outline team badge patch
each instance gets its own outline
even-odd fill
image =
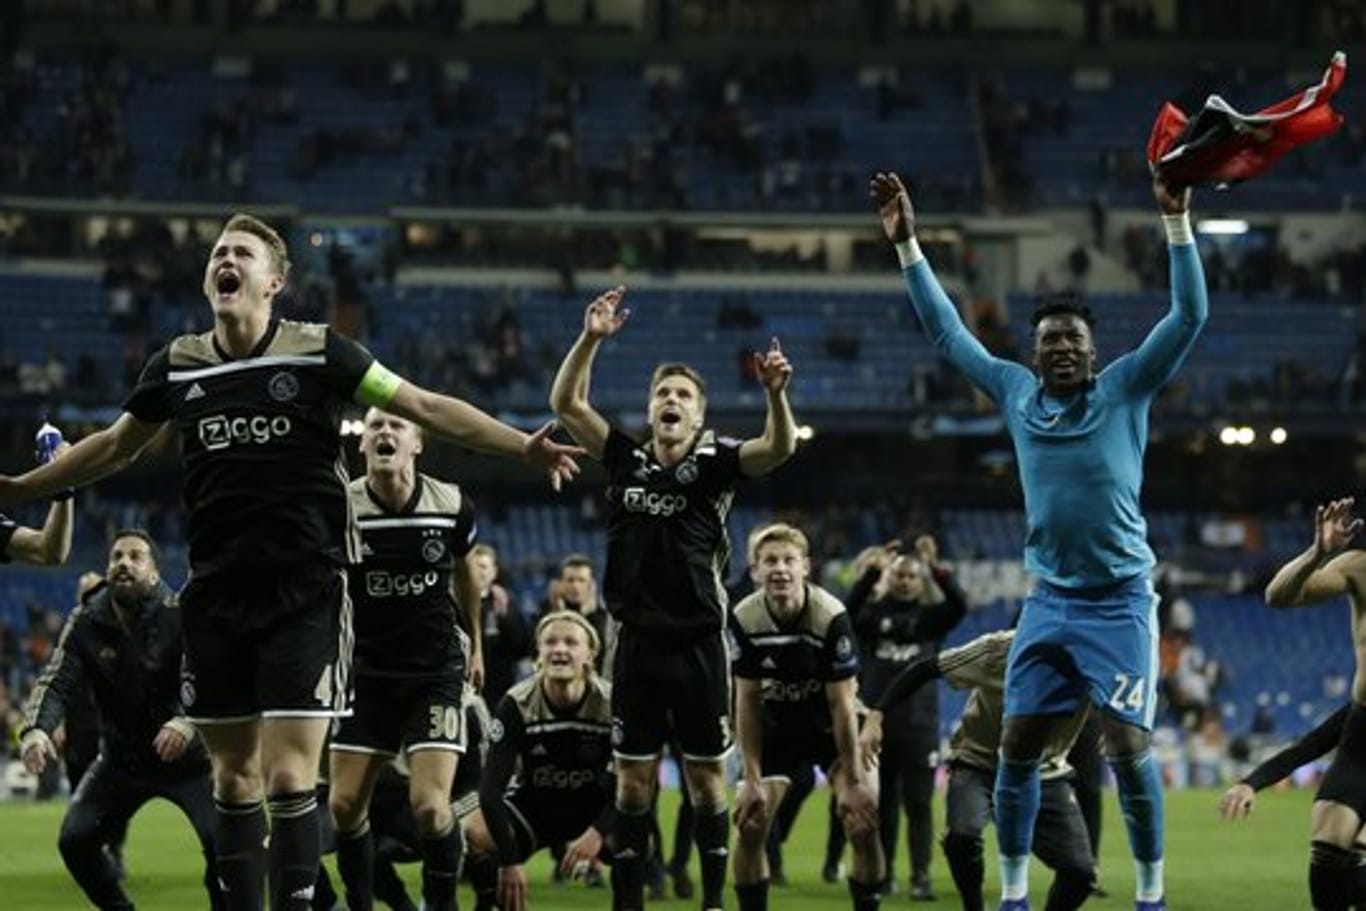
[[[614,747],[619,747],[624,741],[624,734],[623,725],[621,719],[613,717],[611,725],[611,741]]]
[[[194,684],[192,675],[187,675],[182,680],[180,688],[180,698],[183,707],[187,709],[194,704],[196,697],[196,690]]]
[[[683,485],[687,485],[696,481],[699,473],[695,459],[689,458],[680,464],[675,471],[675,477],[678,482]]]
[[[842,660],[849,658],[853,650],[852,640],[847,636],[840,636],[836,642],[835,647],[836,657]]]
[[[297,397],[299,390],[299,383],[297,378],[292,372],[282,371],[273,375],[268,383],[268,392],[271,398],[278,402],[288,402],[293,400]]]
[[[488,735],[490,742],[496,743],[501,741],[504,735],[504,727],[500,719],[495,718],[490,721],[488,729]]]
[[[440,562],[446,554],[447,549],[443,541],[439,539],[429,539],[423,543],[421,550],[423,559],[430,563],[434,564]]]

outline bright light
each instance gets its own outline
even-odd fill
[[[796,436],[799,441],[809,441],[814,437],[815,433],[814,428],[810,425],[799,425],[796,431]]]
[[[1211,235],[1243,235],[1249,231],[1249,223],[1243,219],[1234,219],[1212,218],[1199,220],[1196,226],[1198,232]]]
[[[340,424],[340,435],[345,436],[358,436],[363,432],[364,426],[363,421],[358,419],[357,420],[343,419]]]
[[[312,246],[319,247],[323,244],[323,235],[319,232],[314,232],[310,234],[309,241]]]
[[[1285,443],[1288,437],[1287,431],[1282,427],[1274,427],[1270,433],[1270,439],[1273,444],[1278,445]]]
[[[1234,445],[1238,440],[1238,432],[1237,428],[1230,426],[1226,426],[1219,432],[1219,439],[1222,444],[1228,446]]]
[[[1251,427],[1247,426],[1239,427],[1236,433],[1236,442],[1240,445],[1247,446],[1255,442],[1256,436],[1255,430]]]

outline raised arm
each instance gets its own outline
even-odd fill
[[[1189,220],[1190,189],[1172,189],[1154,178],[1153,187],[1169,242],[1171,305],[1168,312],[1149,333],[1132,358],[1128,383],[1131,388],[1152,392],[1170,380],[1186,357],[1208,316],[1208,298],[1204,274]]]
[[[593,360],[603,340],[621,330],[631,311],[619,307],[626,290],[620,286],[603,293],[586,307],[583,330],[565,357],[553,381],[550,398],[550,406],[572,437],[594,458],[602,459],[609,431],[608,423],[590,404],[589,391]]]
[[[783,463],[795,452],[797,439],[796,423],[787,396],[787,390],[792,374],[792,366],[782,351],[778,339],[774,337],[766,354],[754,354],[755,369],[765,390],[767,409],[765,427],[762,437],[746,440],[739,448],[740,469],[747,477],[756,477],[768,473]]]
[[[1281,567],[1266,588],[1265,599],[1270,606],[1280,608],[1314,605],[1353,592],[1353,575],[1366,570],[1366,552],[1358,551],[1344,552],[1352,539],[1362,528],[1362,520],[1353,514],[1354,498],[1344,498],[1316,507],[1314,540],[1308,549]]]
[[[161,428],[162,424],[142,421],[125,412],[111,425],[86,437],[74,445],[62,456],[17,477],[0,477],[0,507],[56,494],[69,488],[80,487],[117,472],[132,463]]]
[[[932,344],[976,385],[994,398],[1000,397],[1006,371],[1012,369],[1024,371],[1023,367],[996,358],[968,331],[956,309],[933,273],[914,236],[914,213],[909,194],[896,173],[877,173],[870,183],[870,194],[878,206],[887,239],[895,245],[912,306]]]

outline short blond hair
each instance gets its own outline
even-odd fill
[[[779,522],[760,527],[751,533],[747,542],[747,555],[750,566],[757,565],[759,552],[764,545],[773,543],[790,544],[796,547],[804,557],[809,557],[810,551],[808,538],[800,529],[786,523]]]
[[[266,245],[272,256],[276,269],[282,277],[287,277],[291,267],[286,243],[282,237],[273,227],[256,217],[243,213],[236,213],[227,220],[220,233],[237,232],[248,233],[258,238]]]

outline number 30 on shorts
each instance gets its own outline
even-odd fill
[[[431,705],[429,709],[430,724],[428,737],[455,740],[459,734],[461,718],[459,707],[453,706]]]
[[[1137,712],[1142,711],[1146,697],[1145,678],[1141,677],[1132,680],[1128,675],[1117,673],[1115,675],[1116,686],[1109,700],[1109,705],[1116,710],[1122,712]]]

